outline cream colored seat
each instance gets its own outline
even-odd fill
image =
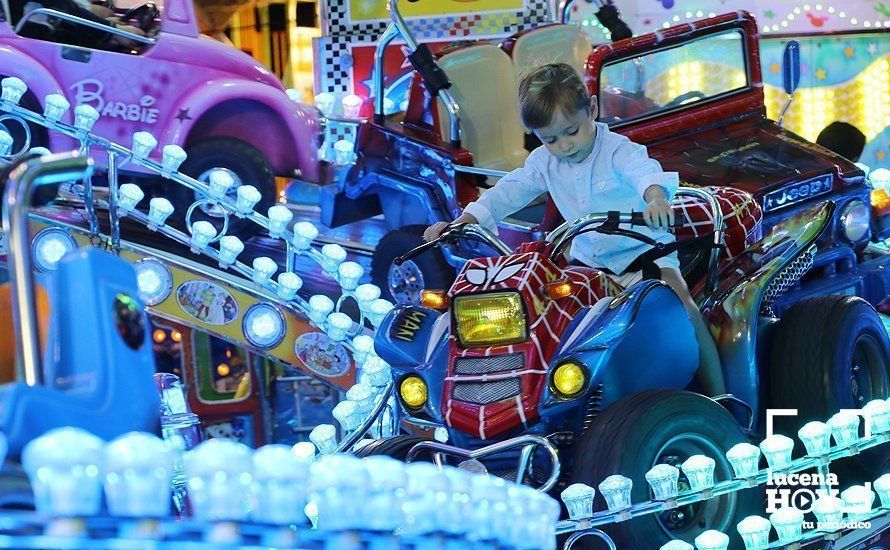
[[[523,134],[524,130],[520,121],[517,97],[517,83],[512,62],[507,54],[498,47],[488,44],[478,44],[449,53],[439,58],[439,64],[445,71],[452,83],[450,90],[460,108],[462,145],[472,153],[475,166],[490,169],[508,171],[522,166],[528,153],[524,148]],[[441,134],[445,140],[449,134],[449,120],[447,112],[439,100],[438,111]]]
[[[544,64],[560,62],[570,64],[583,76],[584,66],[588,57],[592,51],[592,46],[586,34],[576,25],[557,24],[541,27],[525,33],[518,38],[512,48],[512,59],[518,79],[525,72],[530,69]]]

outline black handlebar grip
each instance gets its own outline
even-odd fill
[[[622,19],[616,5],[609,4],[604,6],[599,10],[595,14],[600,23],[611,32],[611,40],[614,42],[632,37],[633,33],[626,23]]]
[[[642,212],[631,212],[631,225],[642,226],[646,225],[646,223]]]
[[[420,44],[415,51],[407,56],[412,66],[420,75],[426,87],[433,96],[437,95],[442,90],[451,87],[451,82],[442,68],[437,64],[431,51],[426,44]]]

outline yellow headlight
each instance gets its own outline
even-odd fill
[[[506,292],[480,295],[461,296],[454,299],[453,306],[457,335],[462,345],[466,347],[486,345],[518,343],[526,340],[526,319],[520,295],[514,292]]]
[[[405,405],[410,408],[420,408],[425,405],[428,397],[428,391],[425,383],[419,376],[408,376],[402,380],[399,386],[399,392],[402,400]]]
[[[584,369],[578,364],[569,362],[561,365],[554,371],[552,378],[553,385],[556,391],[563,397],[572,397],[580,393],[584,388],[586,384],[586,374]]]

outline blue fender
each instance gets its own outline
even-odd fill
[[[436,422],[443,422],[441,413],[443,389],[448,364],[449,350],[450,316],[434,310],[415,306],[401,306],[393,309],[384,319],[378,328],[375,343],[375,352],[391,366],[395,380],[398,381],[408,374],[417,374],[427,383],[429,397],[427,405],[423,412]]]
[[[614,299],[608,298],[580,312],[566,329],[565,334],[548,367],[550,372],[565,361],[572,360],[586,365],[590,381],[587,390],[576,398],[568,400],[558,397],[546,385],[542,397],[542,416],[552,417],[584,404],[597,391],[601,408],[627,395],[653,388],[684,388],[692,381],[698,365],[698,345],[693,326],[679,297],[664,282],[651,280],[634,285]]]
[[[8,438],[10,456],[17,456],[30,440],[54,428],[65,426],[79,427],[107,440],[131,431],[156,431],[159,412],[159,396],[154,377],[154,359],[149,321],[139,301],[135,272],[131,264],[104,251],[90,249],[73,253],[60,261],[59,268],[53,275],[50,296],[52,307],[47,348],[53,350],[54,363],[45,365],[45,386],[30,387],[21,382],[0,386],[0,429]],[[120,325],[137,329],[128,332],[118,328],[118,320],[132,320]]]

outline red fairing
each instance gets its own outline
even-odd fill
[[[762,210],[760,204],[750,195],[742,191],[725,187],[708,187],[703,190],[716,197],[724,219],[724,242],[726,246],[722,259],[731,259],[762,238]],[[698,198],[683,196],[674,200],[674,209],[677,216],[684,223],[674,231],[678,240],[683,240],[701,236],[714,231],[714,225],[711,210],[707,202]]]
[[[622,289],[599,270],[579,267],[560,268],[548,258],[549,246],[544,243],[526,243],[516,255],[470,260],[450,290],[451,295],[488,293],[515,290],[521,294],[526,311],[529,337],[527,341],[514,345],[466,349],[461,347],[453,329],[450,342],[450,361],[444,385],[443,410],[445,424],[482,439],[489,439],[503,435],[516,428],[532,426],[538,419],[538,406],[543,387],[547,382],[547,367],[563,332],[580,309],[592,305],[602,297],[617,294]],[[523,356],[518,368],[493,373],[477,374],[456,374],[456,363],[464,358],[484,357],[491,361],[517,352]],[[495,402],[484,404],[462,401],[453,397],[456,384],[478,384],[476,393],[490,391],[500,383],[504,383],[519,379],[519,391]],[[578,288],[574,295],[555,301],[542,296],[544,284],[567,277]]]

